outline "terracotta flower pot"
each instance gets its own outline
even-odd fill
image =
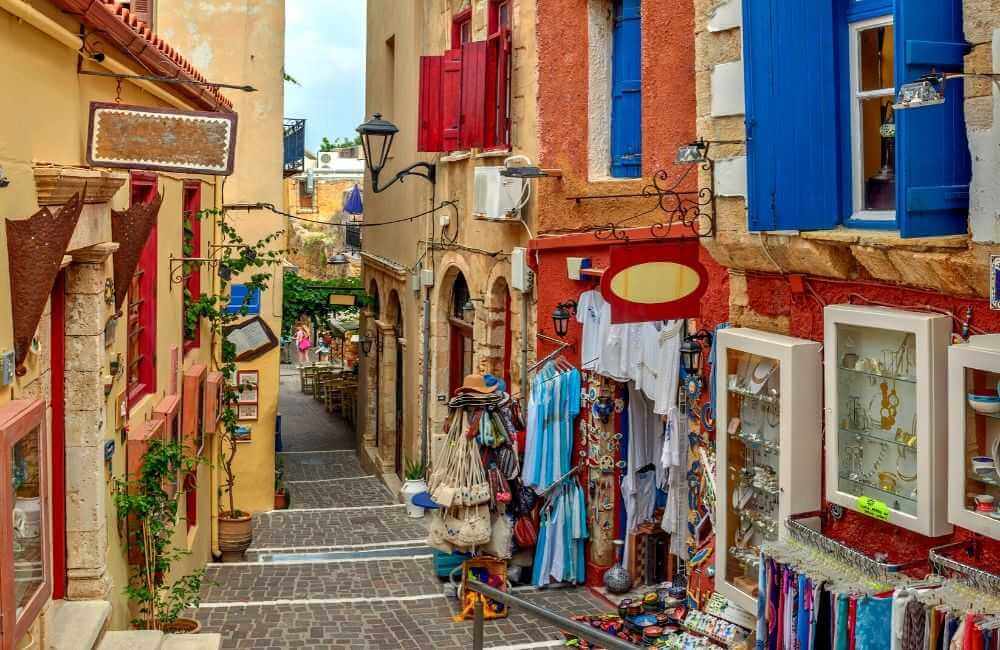
[[[227,515],[220,515],[218,521],[219,546],[223,562],[235,562],[242,561],[246,550],[252,542],[252,518],[246,514],[238,517],[234,517]]]
[[[275,492],[274,499],[274,510],[283,510],[289,508],[289,496],[287,490],[283,490],[281,491]]]
[[[196,634],[200,632],[201,626],[197,620],[180,617],[173,622],[162,625],[162,631],[166,634]]]

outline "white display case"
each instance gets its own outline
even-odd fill
[[[784,522],[790,515],[818,511],[821,499],[822,419],[821,411],[822,383],[820,343],[744,328],[732,328],[719,331],[716,346],[717,425],[715,582],[717,591],[748,612],[755,612],[760,546],[764,541],[785,538]]]
[[[946,483],[947,473],[946,356],[952,328],[951,318],[943,315],[856,305],[836,305],[825,308],[826,490],[828,501],[932,538],[952,532],[947,520]]]
[[[969,343],[951,346],[948,357],[949,421],[949,493],[948,502],[949,522],[994,539],[1000,539],[1000,394],[1000,335],[973,336]]]

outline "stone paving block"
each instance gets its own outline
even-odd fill
[[[262,548],[316,547],[331,547],[364,544],[379,544],[422,539],[426,536],[425,519],[412,519],[406,516],[405,507],[391,507],[341,511],[308,511],[298,512],[294,510],[280,511],[258,515],[254,518],[254,535],[251,550]]]
[[[355,453],[350,452],[335,451],[331,453],[316,452],[312,453],[284,453],[277,455],[284,465],[284,477],[286,481],[318,480],[361,477],[370,475],[362,467]]]
[[[399,503],[397,499],[377,477],[359,477],[354,479],[313,482],[288,483],[292,509],[348,507],[376,505],[390,505]]]
[[[282,415],[283,451],[306,451],[355,448],[355,435],[353,430],[339,415],[327,413],[323,404],[311,396],[301,392],[298,369],[288,364],[280,366],[280,411]]]

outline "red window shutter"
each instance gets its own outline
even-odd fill
[[[463,61],[462,50],[456,49],[445,53],[442,64],[442,135],[444,152],[456,151],[460,148],[461,112]]]
[[[462,80],[460,145],[462,149],[480,148],[484,146],[485,134],[487,41],[477,41],[464,44],[462,48]]]
[[[442,79],[444,56],[421,56],[420,79],[418,144],[418,152],[440,152],[444,150],[443,141],[443,94]]]
[[[504,28],[490,37],[487,44],[485,115],[485,127],[484,148],[506,148],[510,146],[509,127],[510,65],[511,38],[509,29]]]
[[[155,5],[155,0],[132,0],[130,7],[130,13],[140,20],[144,22],[151,27],[153,26],[153,21]]]

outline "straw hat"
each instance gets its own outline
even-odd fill
[[[497,390],[497,384],[488,387],[484,375],[470,374],[465,377],[463,385],[456,390],[456,393],[471,393],[490,394]]]

